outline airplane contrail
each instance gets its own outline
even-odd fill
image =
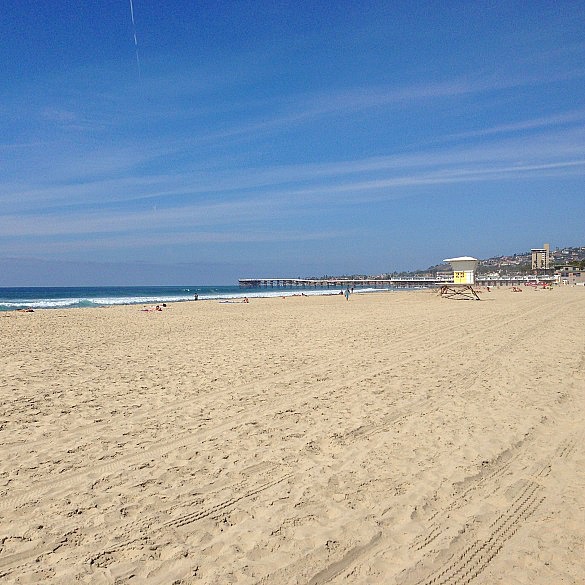
[[[136,33],[136,29],[134,15],[133,4],[132,0],[129,0],[130,2],[131,19],[132,21],[133,31],[135,46],[136,59],[137,63],[139,78],[141,77],[140,62],[139,58],[137,38]]]

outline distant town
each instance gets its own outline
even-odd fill
[[[585,246],[557,248],[549,251],[545,266],[534,266],[535,250],[544,251],[545,247],[525,252],[480,259],[477,271],[478,276],[497,277],[527,276],[537,273],[552,274],[556,271],[560,272],[563,268],[568,267],[585,271]],[[407,272],[392,272],[375,275],[328,275],[317,277],[306,277],[310,279],[324,280],[333,278],[338,279],[386,279],[411,277],[432,278],[440,277],[444,273],[452,273],[449,264],[437,264],[426,269]]]

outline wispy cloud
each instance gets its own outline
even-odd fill
[[[128,203],[147,205],[153,200],[162,205],[167,201],[175,208],[182,200],[202,205],[224,200],[254,199],[259,196],[286,198],[306,190],[335,193],[351,178],[352,184],[413,185],[431,180],[437,183],[449,176],[467,176],[469,181],[492,175],[531,173],[533,177],[550,171],[572,173],[578,172],[581,160],[585,157],[585,128],[579,123],[584,113],[575,111],[539,119],[523,121],[510,126],[487,128],[482,132],[494,137],[507,133],[505,138],[437,149],[424,148],[408,153],[333,162],[258,167],[250,164],[234,168],[185,171],[179,173],[149,174],[137,173],[131,168],[157,152],[157,146],[150,145],[142,151],[131,149],[98,150],[85,170],[92,169],[86,178],[78,178],[78,168],[84,157],[74,156],[69,166],[66,158],[54,167],[55,180],[34,185],[34,175],[29,183],[5,183],[0,188],[0,200],[4,214],[60,211],[65,215],[90,212],[93,206],[104,208],[110,213],[119,214],[125,209],[115,207]],[[405,168],[413,171],[405,174]]]
[[[524,120],[513,123],[503,124],[471,131],[456,133],[436,138],[433,142],[443,142],[470,138],[485,137],[500,134],[508,134],[551,127],[564,126],[578,122],[585,122],[585,110],[577,110],[573,111],[546,116],[533,119]]]
[[[233,165],[228,162],[235,142],[298,128],[326,116],[348,116],[378,108],[411,108],[418,102],[443,100],[540,83],[547,83],[547,79],[480,75],[475,78],[401,86],[370,86],[265,99],[238,105],[222,103],[203,110],[180,103],[176,111],[165,112],[154,106],[162,120],[210,114],[243,107],[245,122],[228,122],[192,136],[159,137],[141,142],[131,131],[113,145],[108,142],[119,122],[113,118],[99,130],[109,129],[86,140],[55,141],[51,159],[44,157],[48,142],[34,141],[0,145],[5,152],[16,152],[19,159],[28,160],[29,169],[18,178],[14,175],[0,184],[0,237],[6,242],[14,238],[16,249],[27,250],[26,237],[42,240],[47,250],[68,246],[87,247],[144,246],[149,241],[162,243],[262,241],[318,237],[312,230],[259,230],[261,222],[279,222],[318,213],[323,209],[403,198],[432,187],[439,197],[447,186],[459,183],[477,184],[514,179],[582,176],[585,168],[585,110],[577,109],[425,139],[408,152],[298,164],[268,165],[253,161]],[[40,120],[76,131],[85,132],[97,121],[74,109],[44,105],[36,112]],[[148,107],[141,101],[132,123],[149,124]],[[179,157],[185,159],[179,172],[163,161]],[[325,229],[317,235],[321,239],[339,237],[338,231]],[[203,148],[222,148],[219,155],[210,150],[201,160],[196,155]],[[583,76],[583,70],[558,74],[566,76]],[[185,92],[194,88],[185,82]],[[435,148],[447,142],[450,147]],[[97,119],[106,119],[105,111]]]
[[[550,83],[564,79],[574,79],[585,77],[585,68],[549,76],[537,76],[505,77],[490,75],[483,78],[453,80],[441,82],[428,82],[401,87],[385,86],[357,87],[319,93],[299,94],[285,98],[276,97],[269,101],[265,100],[255,105],[249,104],[249,111],[253,112],[263,107],[262,118],[253,118],[242,124],[202,134],[193,142],[202,144],[233,139],[246,139],[259,133],[273,133],[312,122],[320,118],[330,116],[344,116],[378,108],[397,107],[407,105],[411,108],[417,102],[449,99],[459,97],[486,94],[493,92]]]
[[[12,244],[10,254],[14,256],[34,255],[38,257],[49,257],[54,254],[64,255],[121,250],[129,250],[154,251],[166,246],[178,246],[182,248],[197,245],[222,244],[284,243],[315,242],[330,240],[335,241],[355,237],[358,232],[350,227],[343,229],[309,230],[302,229],[294,230],[272,229],[241,231],[236,232],[196,231],[187,233],[155,232],[136,234],[100,234],[96,236],[47,240],[42,242],[42,253],[39,249],[39,242],[35,239],[19,239]]]
[[[459,183],[475,184],[506,180],[516,180],[534,177],[560,177],[574,175],[585,176],[585,158],[555,163],[502,165],[487,168],[482,166],[452,167],[398,174],[392,177],[316,184],[301,188],[270,189],[261,194],[212,203],[191,203],[167,208],[151,207],[144,209],[113,210],[106,208],[62,212],[52,214],[0,215],[0,232],[4,238],[43,237],[86,238],[96,234],[98,241],[106,235],[110,238],[117,234],[135,234],[129,240],[134,241],[138,234],[147,234],[159,241],[168,232],[174,233],[173,241],[200,241],[204,234],[208,241],[250,241],[266,230],[265,226],[311,213],[325,205],[330,208],[342,205],[355,205],[407,197],[412,187],[427,187],[440,188]],[[282,235],[277,229],[273,232],[275,241],[281,239]],[[321,239],[326,239],[326,232],[322,232]],[[443,192],[439,188],[437,196]]]

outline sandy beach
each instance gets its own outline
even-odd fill
[[[585,584],[585,287],[483,293],[481,302],[440,299],[434,291],[353,294],[348,302],[341,296],[253,299],[248,303],[190,302],[173,304],[161,312],[143,312],[137,306],[0,313],[1,356],[0,389],[0,583],[181,584],[396,584],[400,585],[525,584]]]

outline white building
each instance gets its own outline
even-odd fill
[[[475,258],[466,256],[443,260],[444,262],[448,262],[451,266],[453,270],[453,282],[456,284],[467,284],[471,285],[475,283],[475,273],[479,261]]]
[[[532,270],[548,270],[550,267],[550,245],[547,243],[545,243],[542,249],[531,249],[532,263]]]

